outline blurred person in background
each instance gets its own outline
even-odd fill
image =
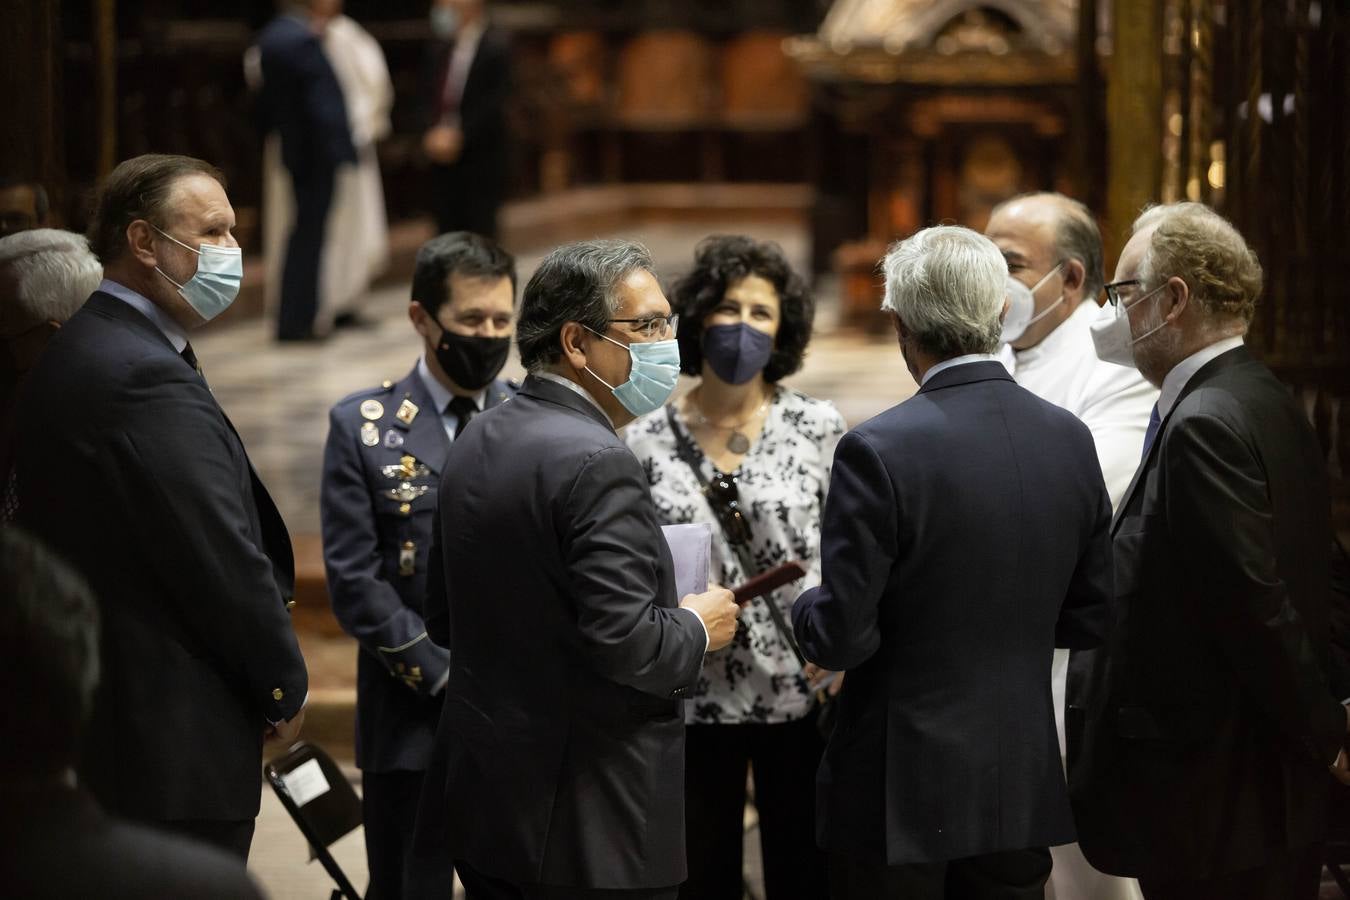
[[[335,175],[332,205],[328,218],[319,269],[317,309],[313,328],[316,334],[327,334],[332,328],[363,324],[359,310],[373,280],[386,269],[389,254],[387,217],[376,144],[389,134],[394,91],[383,51],[377,41],[354,20],[339,12],[326,22],[321,35],[321,48],[336,76],[344,100],[351,141],[358,158],[355,166],[340,166]],[[263,170],[263,247],[266,270],[265,305],[270,311],[280,308],[286,244],[296,212],[291,179],[282,161],[280,137],[274,133],[265,138]],[[255,46],[245,57],[245,71],[251,87],[257,91],[262,85],[260,53]]]
[[[15,527],[0,527],[0,659],[4,659],[6,688],[0,702],[0,836],[0,881],[5,895],[39,900],[96,897],[117,900],[170,897],[236,900],[261,897],[239,860],[218,850],[154,830],[122,822],[106,814],[77,778],[74,769],[100,677],[99,616],[93,593],[78,573],[30,535]]]
[[[422,146],[431,167],[432,204],[439,234],[463,229],[495,239],[498,229],[497,216],[505,191],[508,136],[504,111],[511,81],[509,45],[504,34],[489,23],[485,0],[434,0],[429,14],[434,38],[427,54],[424,95],[425,130]]]
[[[743,894],[742,854],[747,768],[753,773],[767,899],[826,897],[825,857],[815,846],[813,778],[825,743],[816,724],[816,685],[830,674],[802,663],[786,620],[797,593],[820,582],[820,524],[835,444],[846,430],[843,418],[829,402],[813,399],[778,383],[802,365],[812,331],[814,303],[806,286],[775,245],[744,236],[716,236],[698,246],[693,270],[675,286],[672,308],[679,316],[681,370],[699,380],[684,398],[638,419],[626,431],[627,442],[644,467],[661,524],[707,522],[713,529],[713,578],[733,586],[788,560],[801,561],[807,578],[750,603],[732,645],[709,655],[687,705],[685,793],[689,875],[680,896],[702,900],[738,900]]]
[[[323,336],[315,324],[319,309],[321,267],[339,170],[358,161],[341,86],[320,41],[325,27],[341,10],[341,0],[292,0],[283,5],[282,12],[265,27],[258,39],[259,116],[265,135],[274,132],[279,136],[281,160],[289,173],[295,210],[282,268],[277,334],[280,341],[304,341]]]
[[[49,205],[48,196],[42,185],[36,182],[10,176],[0,176],[0,238],[26,230],[45,227],[48,223]]]
[[[12,519],[17,509],[17,489],[11,478],[17,424],[14,413],[20,386],[51,337],[98,287],[103,273],[84,236],[63,230],[38,228],[0,238],[0,522]]]

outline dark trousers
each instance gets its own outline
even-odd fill
[[[674,887],[651,889],[616,890],[523,884],[517,884],[480,873],[462,860],[456,860],[455,865],[466,891],[466,900],[675,900],[678,890]]]
[[[224,851],[247,863],[255,825],[255,819],[237,821],[227,820],[172,820],[147,823],[159,829]]]
[[[1321,844],[1289,851],[1285,856],[1259,867],[1193,881],[1140,879],[1140,887],[1146,900],[1316,900],[1320,891],[1321,862],[1323,848]]]
[[[369,878],[366,900],[401,900],[405,898],[449,898],[453,883],[453,864],[447,847],[440,855],[428,855],[425,851],[414,854],[414,828],[424,777],[421,771],[397,771],[384,773],[362,773],[362,810]]]
[[[1044,889],[1053,864],[1048,849],[1037,848],[1002,852],[943,862],[888,866],[883,862],[836,854],[830,857],[830,900],[973,900],[1039,900],[1044,897]]]
[[[815,777],[824,745],[812,716],[797,721],[773,724],[691,725],[686,730],[686,840],[689,877],[679,891],[686,900],[739,900],[743,895],[743,822],[746,793],[747,765],[754,776],[754,800],[758,814],[766,900],[821,900],[827,895],[826,859],[815,843]]]
[[[324,167],[317,167],[313,170],[291,173],[295,204],[295,223],[288,242],[283,268],[278,333],[279,338],[303,338],[311,335],[318,306],[320,267],[326,224],[333,196],[335,171]]]
[[[501,184],[504,174],[491,167],[457,165],[432,165],[431,171],[434,211],[436,216],[438,234],[465,230],[496,240],[498,229],[497,218],[501,200]]]

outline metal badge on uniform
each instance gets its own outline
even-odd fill
[[[403,446],[404,440],[403,434],[393,429],[389,429],[384,433],[383,443],[386,448],[391,449],[397,449]]]
[[[379,443],[379,431],[377,426],[372,421],[367,421],[362,424],[360,431],[361,442],[368,447],[373,447]]]
[[[372,398],[362,402],[360,406],[360,412],[363,418],[373,421],[382,417],[384,413],[384,408],[381,402]]]
[[[414,419],[419,412],[419,408],[409,399],[405,398],[401,403],[395,414],[396,419],[406,425],[411,425]]]
[[[400,549],[399,558],[399,574],[402,576],[410,576],[414,574],[415,568],[416,545],[414,541],[405,541]]]
[[[404,481],[396,488],[385,490],[384,495],[389,498],[404,503],[409,503],[427,493],[430,489],[430,485],[414,485],[408,481]]]
[[[384,476],[391,479],[411,479],[417,477],[424,477],[430,474],[429,468],[424,464],[417,462],[413,456],[404,454],[401,458],[399,464],[382,466],[381,470]]]

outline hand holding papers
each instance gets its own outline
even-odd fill
[[[740,609],[730,591],[720,587],[708,588],[708,572],[710,559],[711,529],[705,522],[680,525],[664,526],[663,531],[671,550],[675,568],[677,596],[681,598],[680,605],[693,611],[699,616],[708,632],[708,651],[718,650],[730,643],[735,634]]]

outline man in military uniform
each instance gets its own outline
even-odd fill
[[[422,616],[438,480],[451,443],[478,412],[511,399],[517,387],[496,379],[508,356],[514,326],[515,266],[513,258],[490,240],[468,232],[451,232],[432,239],[417,252],[409,316],[424,345],[421,357],[404,379],[350,395],[332,407],[325,456],[321,509],[324,554],[331,601],[340,624],[359,644],[356,756],[363,773],[363,810],[372,899],[449,894],[452,872],[451,858],[410,861],[413,828],[423,776],[429,761],[448,673],[448,651],[428,640]]]

